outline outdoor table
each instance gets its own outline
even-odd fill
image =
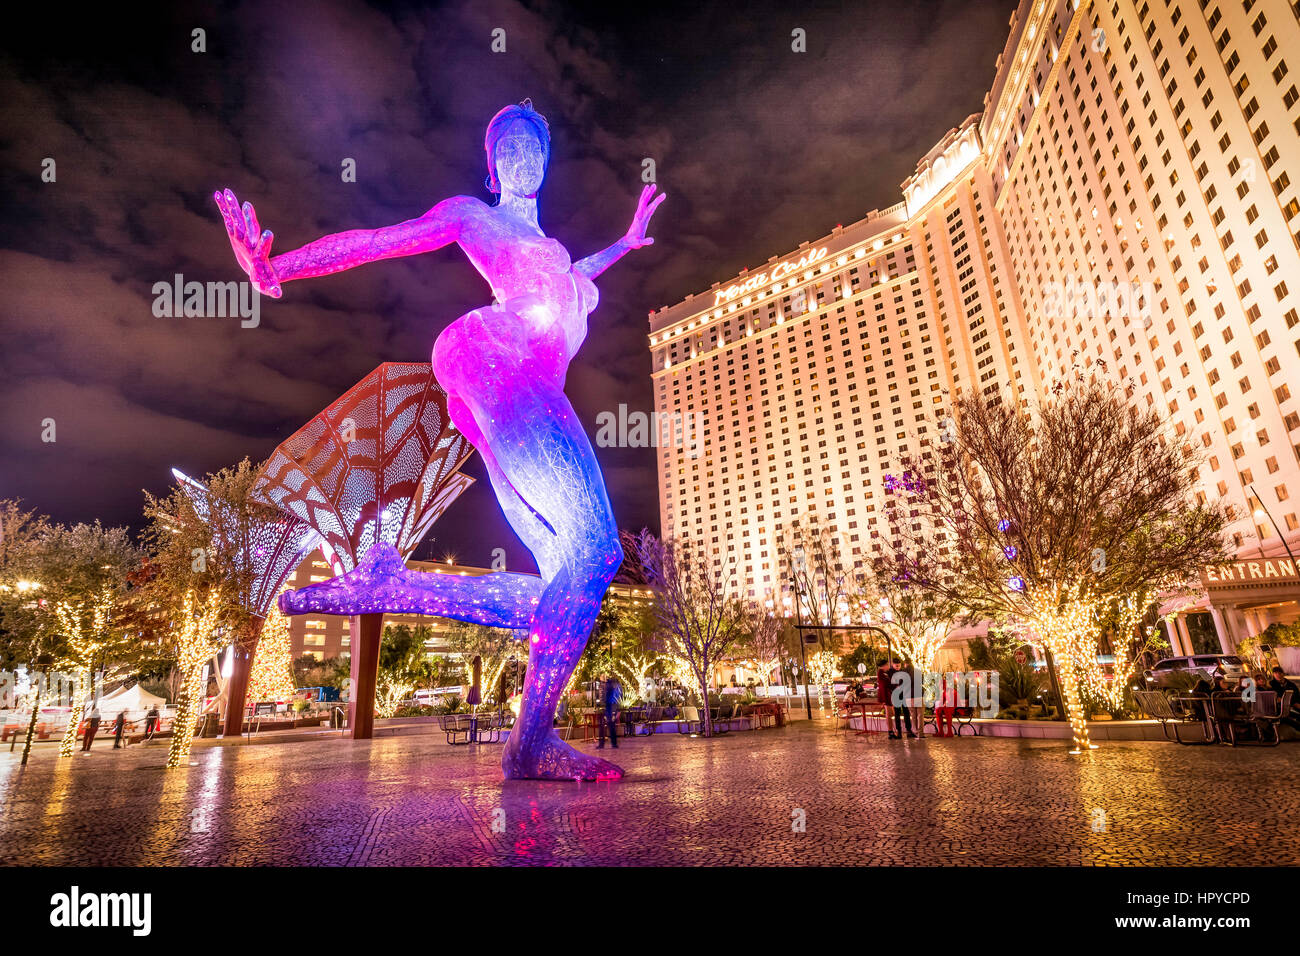
[[[855,733],[857,735],[865,735],[880,732],[871,728],[868,723],[868,708],[875,709],[882,705],[874,701],[856,701],[845,705],[851,716],[854,710],[861,712],[863,728]]]
[[[603,715],[599,710],[594,711],[588,711],[583,714],[584,728],[584,741],[593,737],[599,738],[601,734]]]
[[[624,737],[630,737],[635,735],[636,724],[645,722],[647,714],[646,708],[640,707],[633,707],[622,711],[620,715],[624,728]]]
[[[1209,698],[1191,698],[1207,703],[1208,722],[1212,727],[1216,738],[1222,743],[1227,743],[1231,746],[1237,746],[1236,725],[1240,724],[1256,731],[1261,742],[1263,742],[1263,732],[1256,720],[1260,712],[1259,705],[1266,705],[1264,710],[1268,711],[1274,703],[1275,695],[1268,691],[1258,691],[1256,697],[1248,700],[1237,694],[1228,694],[1220,693]],[[1221,722],[1228,724],[1228,738],[1226,741],[1220,726]]]
[[[754,712],[759,716],[759,725],[760,729],[764,729],[776,726],[776,705],[771,702],[764,702],[753,705]]]

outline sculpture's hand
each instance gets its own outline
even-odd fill
[[[653,244],[655,239],[646,236],[646,230],[651,217],[659,205],[666,197],[666,193],[655,195],[657,188],[656,184],[648,184],[643,189],[633,221],[624,237],[624,241],[630,249],[634,249]]]
[[[270,262],[270,252],[274,236],[270,230],[261,231],[255,211],[251,203],[245,202],[241,210],[237,199],[230,189],[214,193],[214,198],[221,212],[235,256],[240,266],[247,274],[259,293],[278,299],[282,294],[280,283]]]

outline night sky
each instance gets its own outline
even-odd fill
[[[281,300],[262,299],[260,327],[241,328],[239,318],[155,318],[152,286],[181,272],[187,281],[243,280],[210,194],[222,186],[254,204],[278,255],[326,233],[403,221],[458,193],[484,198],[483,127],[499,108],[528,96],[549,120],[553,139],[549,174],[540,199],[541,225],[580,259],[621,237],[634,211],[644,157],[653,158],[667,199],[650,224],[655,246],[633,252],[598,280],[602,298],[568,378],[567,391],[592,436],[601,410],[652,410],[647,313],[901,199],[898,185],[943,133],[982,106],[1015,2],[911,0],[849,4],[732,4],[467,2],[379,7],[358,2],[126,5],[73,14],[61,4],[28,5],[0,39],[0,497],[18,497],[59,520],[141,525],[142,489],[165,492],[173,465],[197,476],[250,456],[255,462],[382,361],[428,361],[432,341],[448,321],[490,300],[489,289],[456,247],[324,278],[287,283]],[[506,547],[510,568],[534,567],[499,513],[476,457],[466,469],[481,480],[444,515],[416,556],[456,553],[463,563],[486,565],[495,547]],[[654,450],[598,448],[621,527],[659,526]],[[191,53],[191,30],[206,30],[207,53]],[[806,30],[807,53],[791,52],[791,30]],[[506,30],[506,53],[491,52],[492,30]],[[357,182],[342,182],[341,162],[356,159]],[[56,160],[56,183],[40,181],[46,157]],[[55,419],[56,442],[42,442],[42,421]]]

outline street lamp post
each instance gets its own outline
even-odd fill
[[[1295,565],[1295,557],[1292,553],[1284,535],[1281,532],[1279,527],[1270,512],[1264,504],[1261,498],[1254,488],[1253,484],[1249,486],[1249,490],[1259,506],[1259,510],[1262,510],[1269,519],[1279,537],[1288,556]]]
[[[811,720],[811,705],[809,691],[809,676],[805,649],[804,628],[802,624],[802,590],[800,583],[799,571],[803,569],[806,562],[803,547],[796,547],[791,556],[791,572],[792,586],[795,594],[796,614],[796,627],[799,638],[799,642],[801,657],[801,668],[804,680],[804,694],[807,719]]]

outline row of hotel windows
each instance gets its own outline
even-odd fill
[[[725,320],[721,328],[715,326],[692,333],[687,341],[678,339],[656,353],[656,365],[663,368],[666,362],[675,365],[698,356],[783,324],[788,319],[799,320],[811,312],[818,311],[835,298],[853,299],[855,305],[863,305],[866,294],[860,296],[856,278],[847,281],[841,274],[830,279],[807,286],[781,298],[779,306],[775,299],[766,307],[767,325],[762,325],[759,308],[748,314]],[[885,308],[883,297],[885,285],[873,285],[877,290],[871,297],[879,312]],[[891,283],[909,274],[903,273],[891,279],[883,279],[881,283]],[[895,294],[894,303],[902,302],[902,297]],[[912,263],[910,254],[907,258],[910,272]],[[827,285],[832,289],[829,293],[824,290]]]
[[[1031,211],[1026,210],[1022,198],[1017,210],[1022,234],[1027,236],[1030,232],[1028,225],[1028,219]],[[1034,178],[1040,198],[1044,195],[1044,183],[1037,170],[1037,155],[1031,155],[1031,173]],[[1265,369],[1270,373],[1277,373],[1281,367],[1274,355],[1273,358],[1265,359]],[[1287,296],[1287,288],[1283,281],[1273,288],[1275,297],[1280,300]],[[1247,118],[1251,117],[1257,110],[1257,101],[1253,97],[1250,104],[1245,105],[1244,113]],[[1021,256],[1017,255],[1017,278],[1021,281],[1021,269],[1026,268],[1026,260],[1029,256]],[[1283,99],[1287,109],[1296,103],[1296,95],[1289,89]],[[1212,203],[1216,195],[1216,186],[1212,184],[1206,192],[1205,199],[1207,204]],[[1266,270],[1270,273],[1277,269],[1277,260],[1273,256],[1264,262]],[[1266,169],[1270,167],[1278,157],[1274,147],[1265,158]],[[1076,221],[1083,219],[1082,211],[1078,208],[1078,196],[1071,194],[1071,202],[1075,203],[1075,217]],[[1073,124],[1067,127],[1067,136],[1071,141],[1071,150],[1078,153],[1078,147],[1073,138]],[[1210,119],[1210,124],[1215,130],[1222,121],[1221,114],[1217,111]],[[1230,271],[1235,273],[1240,267],[1241,261],[1239,255],[1234,257],[1229,265]],[[1247,310],[1247,315],[1253,320],[1257,319],[1261,314],[1260,308],[1253,306]],[[1234,157],[1229,165],[1229,174],[1235,174],[1240,168],[1240,162]],[[1244,194],[1248,192],[1248,182],[1243,181],[1236,190],[1240,198],[1244,198]],[[1268,240],[1265,233],[1261,231],[1256,238],[1256,245],[1262,248]],[[1261,143],[1268,131],[1265,125],[1261,125],[1262,133],[1257,130],[1255,137],[1257,143]],[[1195,298],[1184,304],[1184,308],[1189,314],[1196,311]],[[1238,288],[1239,294],[1249,294],[1249,280],[1245,280]],[[1256,207],[1252,206],[1247,212],[1247,221],[1254,221],[1257,215]],[[1279,183],[1275,183],[1274,190],[1280,193],[1288,183],[1285,179],[1279,179]],[[1257,336],[1257,345],[1261,346],[1268,342],[1268,332]],[[1039,146],[1044,156],[1047,155],[1047,144],[1040,133]],[[1221,209],[1213,213],[1212,220],[1217,225],[1223,218]],[[1185,277],[1179,283],[1179,291],[1185,294],[1189,286]],[[1047,182],[1054,195],[1057,190],[1056,179],[1049,178]],[[1182,262],[1179,258],[1175,258],[1172,263],[1176,272],[1182,270]],[[1231,245],[1231,233],[1227,233],[1222,240],[1222,245],[1226,247]],[[1265,56],[1270,56],[1276,44],[1266,44],[1264,51]],[[1191,148],[1191,154],[1194,160],[1199,148],[1194,139]],[[1053,129],[1056,118],[1049,113],[1048,120],[1049,131]],[[1170,184],[1177,187],[1177,169],[1170,177]],[[1154,208],[1160,206],[1161,196],[1157,192],[1153,200]],[[1144,169],[1147,164],[1145,153],[1141,153],[1140,169]],[[1222,317],[1225,312],[1221,303],[1216,308],[1216,315]],[[1182,127],[1184,136],[1191,130],[1190,120]],[[1200,271],[1204,273],[1207,267],[1205,257],[1199,263]],[[1167,167],[1170,162],[1170,154],[1167,150],[1162,158]],[[1184,205],[1184,193],[1179,193],[1177,200],[1180,208]],[[1167,332],[1173,335],[1175,328],[1172,320],[1167,325]],[[1206,346],[1203,350],[1203,359],[1210,359],[1210,350]],[[1182,349],[1182,343],[1174,341],[1175,355]],[[1213,93],[1208,91],[1205,100],[1206,108],[1213,97]],[[1184,225],[1191,226],[1191,212],[1184,218]],[[1127,113],[1127,100],[1122,100],[1121,113]],[[1240,364],[1240,354],[1234,354],[1234,367]],[[1249,389],[1249,380],[1243,380],[1242,384],[1243,392]],[[1164,134],[1161,130],[1157,135],[1157,145],[1159,147]],[[1059,196],[1053,196],[1059,213],[1061,204]],[[1192,236],[1193,247],[1200,245],[1199,237]],[[1140,137],[1134,137],[1134,148],[1140,148]],[[1167,312],[1167,300],[1161,303],[1161,312]],[[1227,139],[1221,139],[1221,150],[1226,150]],[[1087,73],[1091,71],[1091,65],[1087,61],[1083,63]],[[1188,57],[1188,62],[1195,62],[1195,50]],[[1135,364],[1140,364],[1142,356],[1134,354]],[[1060,133],[1053,131],[1053,143],[1057,142]],[[1153,184],[1153,179],[1148,175],[1147,184],[1149,190]],[[1158,346],[1158,337],[1152,337],[1152,347]],[[1113,131],[1106,127],[1106,132],[1108,139],[1113,136]],[[1222,407],[1227,402],[1219,396],[1218,406]],[[1100,153],[1094,153],[1093,159],[1100,162]],[[1076,108],[1082,109],[1082,101],[1075,101]],[[1148,260],[1148,267],[1154,269],[1154,260]],[[1197,169],[1197,176],[1204,179],[1204,173]],[[1149,93],[1144,99],[1144,106],[1149,104]],[[1136,202],[1130,202],[1130,211],[1134,211]],[[1121,354],[1117,351],[1114,359],[1122,360]],[[1105,178],[1105,168],[1101,168],[1100,177]],[[1043,232],[1039,229],[1036,236],[1041,240]],[[1161,229],[1164,229],[1165,222],[1162,218],[1159,225]],[[1057,156],[1061,155],[1062,147],[1057,146]],[[1133,124],[1131,120],[1127,130],[1131,133]],[[1122,177],[1123,164],[1121,163],[1118,170]],[[1122,85],[1117,85],[1117,94],[1122,91]],[[1090,118],[1085,118],[1084,125],[1086,129]],[[1138,86],[1141,87],[1141,75],[1138,74]],[[1075,164],[1082,168],[1082,158]],[[1036,271],[1039,264],[1035,258],[1034,265]],[[1131,62],[1131,66],[1136,66],[1136,57]],[[1031,204],[1031,209],[1036,212],[1036,204]],[[1169,390],[1169,385],[1165,380],[1165,391]],[[1078,87],[1075,87],[1075,95],[1078,100]],[[1069,232],[1069,223],[1062,226]],[[1096,87],[1096,79],[1092,80],[1093,89]],[[1147,249],[1148,245],[1144,238],[1143,247]],[[1118,146],[1112,151],[1118,156]],[[1061,351],[1057,349],[1057,356],[1061,359]],[[1212,378],[1217,378],[1217,373],[1212,371]],[[1096,338],[1096,329],[1092,328],[1093,336]],[[1131,268],[1133,263],[1130,259],[1127,264]],[[1074,70],[1071,70],[1071,79],[1074,79]],[[1070,244],[1070,251],[1074,250],[1073,242]],[[1112,80],[1116,71],[1112,67]],[[1067,186],[1071,185],[1069,177],[1067,177]],[[1052,238],[1056,233],[1056,229],[1052,229]],[[1204,73],[1200,73],[1199,78],[1204,79]],[[1057,252],[1060,252],[1061,245],[1057,245]],[[1152,401],[1151,395],[1148,394],[1148,402]],[[1087,198],[1091,201],[1091,189]],[[1209,286],[1209,291],[1214,291],[1213,286]],[[1063,95],[1059,102],[1063,106]],[[1019,186],[1019,182],[1014,182],[1013,186]],[[1130,336],[1130,342],[1134,341],[1134,336]],[[1105,243],[1102,243],[1102,250],[1105,250]],[[1056,334],[1053,334],[1053,341],[1056,341]],[[1110,208],[1114,213],[1114,203]],[[1288,208],[1288,218],[1292,211]],[[1082,239],[1082,229],[1080,229],[1080,239]],[[1063,259],[1059,263],[1063,269]],[[1157,43],[1157,55],[1160,44]],[[1154,123],[1154,111],[1151,118]],[[1026,237],[1026,246],[1030,245]],[[1300,343],[1297,343],[1297,349],[1300,349]],[[1036,223],[1038,216],[1033,216]],[[1283,68],[1281,74],[1287,73]],[[1112,330],[1112,340],[1114,337],[1114,330]],[[1108,267],[1112,267],[1112,263],[1108,263]],[[1198,86],[1201,79],[1197,79]],[[1213,466],[1217,466],[1217,459]],[[1145,375],[1143,375],[1143,380],[1145,383]],[[1163,68],[1162,75],[1166,72]],[[1105,117],[1104,111],[1101,118]],[[1291,324],[1289,318],[1287,324]],[[1232,332],[1229,328],[1229,336]],[[1128,191],[1126,182],[1126,193]],[[1101,230],[1099,225],[1099,235]],[[1041,273],[1039,275],[1041,282]]]
[[[1025,200],[1026,192],[1022,187],[1021,176],[1036,186],[1039,199],[1047,203],[1045,185],[1050,186],[1053,200],[1058,216],[1062,213],[1061,197],[1058,193],[1056,176],[1052,175],[1045,176],[1040,173],[1040,155],[1042,159],[1042,170],[1054,169],[1056,164],[1051,162],[1045,136],[1040,132],[1039,151],[1029,151],[1030,164],[1028,169],[1022,169],[1014,180],[1012,193],[1014,205],[1009,211],[1012,224],[1020,228],[1009,230],[1013,256],[1013,264],[1017,283],[1029,298],[1037,298],[1037,287],[1026,287],[1023,280],[1031,265],[1041,287],[1043,276],[1037,256],[1029,254],[1034,247],[1031,241],[1032,231],[1029,225],[1031,214],[1034,222],[1038,224],[1037,203],[1030,201],[1027,208]],[[1074,121],[1079,122],[1085,133],[1089,132],[1095,115],[1090,105],[1085,104],[1077,80],[1077,66],[1071,62],[1070,82],[1074,84],[1074,99],[1075,119],[1071,120],[1065,106],[1065,98],[1063,94],[1058,97],[1058,105],[1061,110],[1061,125],[1066,126],[1066,136],[1076,160],[1075,166],[1082,173],[1085,187],[1089,179],[1074,133]],[[1068,164],[1064,169],[1066,191],[1070,191],[1070,202],[1075,215],[1072,223],[1062,217],[1061,228],[1065,231],[1064,239],[1069,254],[1075,254],[1075,241],[1080,244],[1084,257],[1092,255],[1092,238],[1081,224],[1086,223]],[[1092,157],[1094,165],[1091,171],[1101,184],[1107,179],[1107,169],[1115,169],[1117,179],[1123,184],[1126,196],[1130,191],[1130,184],[1125,178],[1125,164],[1121,161],[1115,166],[1102,166],[1100,149],[1095,149]],[[1047,132],[1051,133],[1058,161],[1063,155],[1064,148],[1060,143],[1060,130],[1056,127],[1057,117],[1054,111],[1047,111]],[[1063,320],[1058,330],[1053,316],[1047,328],[1040,328],[1037,332],[1038,337],[1045,342],[1050,331],[1053,344],[1058,343],[1060,334],[1068,332],[1067,325]],[[966,257],[958,268],[959,280],[964,285],[959,294],[967,296],[974,287]],[[1137,337],[1131,332],[1128,337],[1133,353],[1127,360],[1117,348],[1113,353],[1117,362],[1133,361],[1135,365],[1141,366],[1142,358],[1136,347]],[[1228,49],[1228,39],[1225,32],[1218,39],[1217,45],[1221,53],[1227,50],[1226,63],[1229,74],[1238,63],[1235,51]],[[1110,76],[1116,97],[1121,98],[1120,117],[1128,115],[1128,100],[1124,99],[1122,83],[1115,83],[1116,69],[1112,64]],[[1176,257],[1170,262],[1182,294],[1186,294],[1189,285],[1183,277],[1181,257]],[[1178,329],[1173,320],[1165,321],[1166,332],[1171,336],[1175,356],[1182,352],[1182,343],[1176,333]],[[1281,96],[1285,108],[1289,110],[1300,100],[1293,85]],[[1278,159],[1277,148],[1273,146],[1263,153],[1262,160],[1266,169],[1271,169]],[[1253,95],[1243,108],[1243,115],[1248,122],[1258,110],[1257,99]],[[1266,59],[1277,53],[1277,44],[1270,36],[1262,45],[1261,51]],[[1263,144],[1268,135],[1267,124],[1262,123],[1251,134],[1257,144]],[[1108,141],[1113,139],[1114,131],[1108,122],[1107,111],[1103,109],[1100,114],[1101,126],[1104,130]],[[1274,192],[1279,196],[1290,184],[1284,171],[1273,184]],[[1280,85],[1287,72],[1284,61],[1280,61],[1273,71],[1275,84]],[[1265,369],[1270,374],[1275,374],[1281,369],[1276,356],[1264,360]],[[1084,73],[1091,76],[1092,65],[1082,47],[1078,52],[1078,57],[1082,60]],[[1288,293],[1285,282],[1280,282],[1272,289],[1278,301],[1283,300]],[[1269,337],[1266,329],[1255,335],[1256,347],[1262,348],[1269,344]],[[1217,192],[1215,184],[1211,182],[1204,196],[1207,206],[1215,201]],[[1269,256],[1263,263],[1269,275],[1278,269],[1276,256]],[[1252,323],[1260,317],[1261,311],[1256,304],[1244,310]],[[1098,329],[1095,325],[1090,329],[1093,340],[1097,342],[1096,350],[1099,357],[1103,353]],[[1275,396],[1280,404],[1291,396],[1284,383],[1276,392]],[[1283,207],[1286,218],[1292,219],[1297,212],[1294,199]],[[1235,188],[1238,198],[1244,200],[1249,191],[1248,183],[1244,181]],[[1222,122],[1221,113],[1217,110],[1209,120],[1211,128],[1217,131]],[[1064,272],[1065,258],[1061,253],[1062,245],[1058,242],[1054,251],[1058,258],[1057,267]],[[1229,271],[1234,275],[1242,265],[1240,255],[1236,255],[1228,265]],[[1214,226],[1220,225],[1224,217],[1221,209],[1216,209],[1209,214]],[[1228,173],[1235,176],[1241,168],[1239,161],[1234,156],[1228,165]],[[1159,347],[1159,333],[1150,330],[1150,338],[1147,343],[1153,350]],[[1249,279],[1237,286],[1238,293],[1243,297],[1250,294]],[[1263,248],[1268,241],[1266,233],[1262,231],[1255,236],[1257,247]],[[1189,315],[1196,311],[1196,298],[1183,303],[1185,312]],[[1231,231],[1220,238],[1220,245],[1227,250],[1232,244]],[[1253,203],[1246,213],[1247,221],[1253,223],[1258,215],[1256,208]],[[1300,422],[1294,412],[1287,416],[1286,426],[1291,429]],[[1262,18],[1255,18],[1254,31],[1257,37],[1266,25]],[[949,236],[952,244],[965,237],[953,226]],[[1157,221],[1157,232],[1162,232],[1167,226],[1167,218],[1163,213]],[[1112,236],[1119,241],[1121,254],[1127,250],[1128,240],[1120,239],[1112,228]],[[1287,328],[1292,328],[1296,323],[1293,309],[1286,313]],[[1214,305],[1215,316],[1222,319],[1226,313],[1222,303]],[[1145,152],[1140,152],[1139,171],[1147,170],[1147,160]],[[1280,500],[1286,500],[1286,489],[1283,484],[1274,488]],[[1270,457],[1267,462],[1270,474],[1277,470],[1276,457]],[[1213,353],[1207,345],[1201,348],[1202,360],[1208,360]],[[1193,80],[1199,88],[1205,78],[1202,67]],[[1157,147],[1163,146],[1164,130],[1158,130],[1155,137]],[[1169,312],[1169,304],[1167,298],[1160,303],[1162,318]],[[1101,255],[1105,256],[1110,250],[1108,241],[1102,240],[1100,244]],[[1105,183],[1102,196],[1103,201],[1110,199],[1111,185]],[[1163,198],[1156,190],[1153,201],[1153,209],[1158,209]],[[1189,148],[1193,161],[1200,149],[1194,140]],[[1155,273],[1155,260],[1153,256],[1147,259],[1148,273]],[[1240,353],[1233,353],[1231,359],[1234,369],[1241,364]],[[1234,87],[1240,97],[1249,85],[1238,82]],[[1185,195],[1180,191],[1175,200],[1180,209],[1185,203]],[[978,312],[978,301],[973,295],[963,304],[969,307],[973,304]],[[1141,137],[1132,137],[1132,145],[1135,150],[1141,150]],[[1231,418],[1224,423],[1226,433],[1230,434],[1235,428]],[[1093,131],[1089,135],[1088,148],[1094,148],[1097,134]],[[1213,98],[1212,91],[1207,90],[1207,96],[1202,98],[1207,109]],[[1218,379],[1218,372],[1212,369],[1208,375],[1212,386]],[[1208,267],[1204,256],[1197,265],[1203,275]],[[1162,159],[1167,169],[1172,159],[1167,148]],[[1251,418],[1258,417],[1258,404],[1254,402],[1250,407]],[[1244,393],[1249,390],[1249,380],[1243,379],[1238,383]],[[1085,203],[1091,203],[1093,199],[1092,188],[1086,188]],[[1225,152],[1231,140],[1220,138],[1220,149]],[[1184,226],[1190,229],[1193,221],[1189,212],[1184,218]],[[1150,107],[1150,92],[1143,95],[1143,108]],[[1227,403],[1221,393],[1216,399],[1216,405],[1221,408]],[[1204,163],[1200,169],[1196,170],[1198,181],[1205,178]],[[1149,172],[1146,187],[1149,192],[1153,190],[1154,182]],[[1116,202],[1110,201],[1109,211],[1112,217],[1117,213]],[[1083,324],[1078,322],[1072,331],[1076,334],[1083,334]],[[1095,92],[1097,88],[1097,77],[1090,77],[1090,89]],[[1119,148],[1117,143],[1111,150],[1112,159],[1118,159]],[[1112,327],[1109,331],[1110,342],[1114,343],[1117,336],[1116,330]],[[1162,78],[1168,73],[1167,62],[1161,64],[1160,74]],[[1060,37],[1060,27],[1054,16],[1053,23],[1058,41]],[[1164,357],[1157,359],[1157,372],[1164,369]],[[1177,170],[1171,176],[1171,187],[1177,188]],[[1180,102],[1176,108],[1176,118],[1186,111]],[[1124,50],[1128,53],[1131,43],[1131,39],[1125,35]],[[1196,56],[1194,49],[1188,56],[1189,67],[1194,63]],[[1184,123],[1182,130],[1184,137],[1190,132],[1189,121]],[[1044,238],[1041,226],[1037,231],[1040,249]],[[941,304],[940,313],[941,320],[946,320],[948,312]],[[1295,515],[1287,515],[1288,527],[1294,527]],[[927,244],[932,269],[934,263],[933,248]],[[1156,123],[1156,111],[1152,110],[1149,122],[1154,127]],[[1136,210],[1136,199],[1131,199],[1129,205],[1130,214]],[[1144,238],[1141,244],[1144,251],[1150,251],[1150,243]],[[1193,249],[1200,246],[1199,235],[1193,235]],[[1137,77],[1136,85],[1140,90],[1144,82],[1140,72]],[[1267,444],[1267,432],[1261,431],[1258,439]],[[1057,228],[1053,225],[1050,229],[1050,238],[1056,239]],[[954,210],[948,216],[948,221],[951,225],[958,211]],[[1225,330],[1225,343],[1231,340],[1231,328]],[[1096,105],[1099,109],[1102,104],[1101,93],[1096,94]],[[1171,99],[1176,88],[1176,82],[1172,82],[1172,88],[1167,91]],[[1108,270],[1114,270],[1114,262],[1108,258],[1106,265]],[[1171,402],[1171,412],[1177,412],[1177,398]],[[1132,133],[1135,122],[1130,118],[1127,132]],[[1057,347],[1056,358],[1063,361],[1063,351]],[[1226,485],[1220,480],[1219,485],[1221,494],[1226,493]],[[1072,268],[1077,272],[1079,268],[1079,260],[1075,257]],[[1132,272],[1133,260],[1131,256],[1126,263],[1127,268]],[[1026,123],[1026,117],[1022,112],[1021,119],[1022,134]],[[1136,69],[1136,54],[1130,62],[1130,69]],[[1239,445],[1234,447],[1234,456],[1240,458]],[[1103,64],[1111,60],[1107,50],[1103,58]],[[1204,417],[1198,408],[1196,413],[1198,422]],[[1112,16],[1118,16],[1118,4],[1112,11]],[[1251,475],[1248,470],[1242,474],[1248,481]],[[1157,58],[1160,54],[1159,42],[1154,53]],[[1182,369],[1184,377],[1188,374],[1185,362]],[[1007,155],[1008,164],[1011,159],[1011,152],[1008,146]],[[1146,374],[1142,372],[1142,383],[1146,385]],[[1038,89],[1042,87],[1041,72],[1038,81]],[[1096,260],[1092,259],[1089,264],[1096,269]],[[1217,20],[1217,8],[1210,19]],[[664,394],[665,385],[661,382],[660,393]],[[997,279],[996,273],[991,279],[996,286]],[[1103,235],[1098,223],[1097,236]],[[942,300],[942,289],[938,288],[937,293]],[[1070,227],[1075,223],[1080,224],[1076,230]],[[1153,400],[1148,391],[1148,405]],[[1145,20],[1146,9],[1144,5],[1142,15]],[[1175,6],[1175,22],[1179,15]],[[681,393],[679,388],[674,390],[674,395]],[[1179,42],[1187,42],[1184,35]],[[1092,214],[1096,217],[1097,211],[1095,207]],[[1200,338],[1201,332],[1197,331],[1196,338]],[[1036,104],[1038,90],[1034,92]],[[808,357],[811,361],[813,356],[810,351]],[[1165,392],[1169,390],[1166,379]],[[1120,23],[1121,35],[1125,34]],[[1195,398],[1194,388],[1190,397]],[[1153,31],[1148,27],[1148,36]],[[1217,460],[1212,464],[1217,469]],[[1296,347],[1300,351],[1300,341]],[[978,324],[973,322],[972,329]],[[1247,2],[1246,10],[1251,6]],[[1120,374],[1126,374],[1126,368]],[[697,464],[692,470],[698,470]],[[715,362],[714,371],[718,370]],[[697,524],[702,519],[696,518]],[[1053,221],[1048,217],[1049,224]],[[1300,130],[1300,120],[1297,126]]]

